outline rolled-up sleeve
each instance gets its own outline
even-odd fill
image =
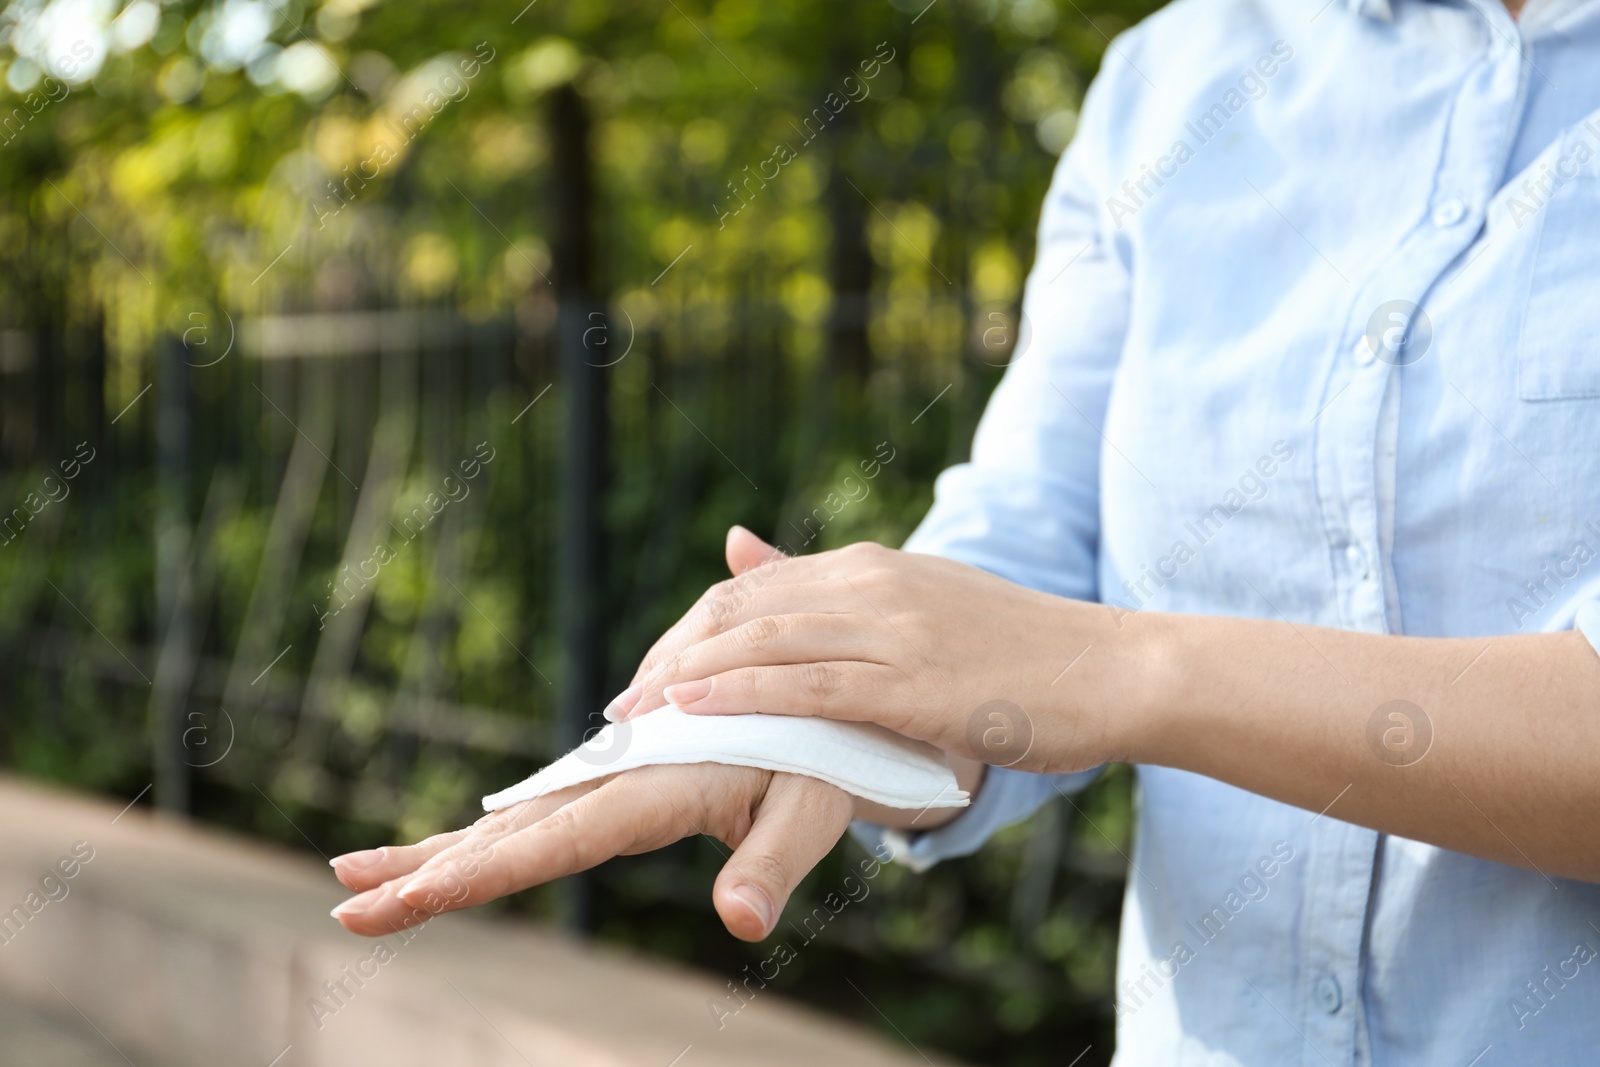
[[[943,860],[971,854],[979,849],[996,831],[1028,817],[1054,796],[1072,794],[1089,784],[1100,773],[1098,769],[1063,775],[1045,775],[991,767],[972,805],[944,827],[924,832],[892,830],[876,824],[859,820],[851,825],[852,836],[877,855],[890,857],[920,872]]]
[[[976,431],[970,460],[946,470],[936,481],[935,503],[904,549],[960,560],[1031,588],[1076,599],[1097,600],[1096,560],[1099,536],[1099,476],[1103,418],[1128,324],[1130,278],[1100,208],[1108,182],[1108,157],[1121,72],[1107,68],[1088,93],[1077,138],[1059,163],[1041,216],[1037,257],[1025,289],[1022,324],[1011,363],[991,399]],[[1098,771],[1049,776],[991,767],[974,803],[946,827],[909,835],[860,822],[854,835],[870,848],[888,842],[899,858],[918,869],[977,850],[996,830],[1029,816],[1053,796],[1083,788]]]

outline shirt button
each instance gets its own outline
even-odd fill
[[[1350,569],[1358,578],[1363,579],[1367,578],[1369,574],[1369,567],[1368,554],[1359,543],[1352,542],[1346,546],[1345,555]]]
[[[1316,982],[1314,991],[1317,1004],[1327,1013],[1332,1014],[1338,1011],[1342,1003],[1342,995],[1340,986],[1336,978],[1331,975],[1325,975]]]
[[[1466,205],[1460,198],[1450,197],[1437,204],[1432,212],[1432,223],[1439,228],[1446,228],[1455,225],[1460,222],[1467,216],[1468,210]]]
[[[1376,357],[1375,353],[1368,343],[1368,339],[1363,334],[1355,343],[1352,349],[1352,357],[1358,366],[1365,367],[1373,363]]]

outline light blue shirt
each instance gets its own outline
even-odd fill
[[[1600,0],[1531,0],[1519,25],[1496,0],[1179,0],[1114,41],[1050,190],[1024,306],[1032,333],[993,397],[967,462],[940,476],[935,506],[906,547],[964,560],[1031,587],[1134,609],[1271,618],[1368,632],[1475,638],[1580,627],[1600,646],[1600,67]],[[1600,1063],[1600,887],[1494,863],[1344,823],[1175,769],[1139,767],[1139,821],[1123,913],[1118,974],[1118,1065],[1463,1067]],[[1087,778],[1000,771],[957,821],[910,844],[916,863],[960,854]]]

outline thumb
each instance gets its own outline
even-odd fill
[[[731,573],[737,576],[773,559],[785,558],[785,554],[777,548],[767,543],[747,529],[738,524],[729,528],[725,543],[725,557]]]
[[[713,904],[731,934],[745,941],[760,941],[771,933],[792,891],[812,868],[832,849],[848,827],[854,805],[852,797],[832,785],[807,777],[777,772],[773,777],[751,828],[720,873],[713,888]]]

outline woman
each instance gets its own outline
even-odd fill
[[[1518,19],[1490,0],[1180,0],[1114,42],[1047,199],[1024,307],[1033,335],[991,400],[968,462],[941,475],[934,506],[903,552],[867,544],[778,563],[714,589],[658,643],[610,715],[643,716],[669,700],[696,714],[761,712],[873,721],[947,750],[977,800],[954,819],[866,810],[821,782],[707,765],[648,769],[499,814],[455,835],[335,861],[346,884],[365,892],[336,913],[351,930],[381,934],[412,912],[473,903],[697,831],[738,845],[714,892],[719,913],[738,937],[770,932],[789,890],[857,816],[868,839],[895,828],[918,864],[961,853],[1113,759],[1137,764],[1142,801],[1119,950],[1119,1063],[1572,1063],[1590,1059],[1600,925],[1600,398],[1600,2],[1537,0]],[[736,576],[759,567],[774,550],[736,528],[727,555]]]

